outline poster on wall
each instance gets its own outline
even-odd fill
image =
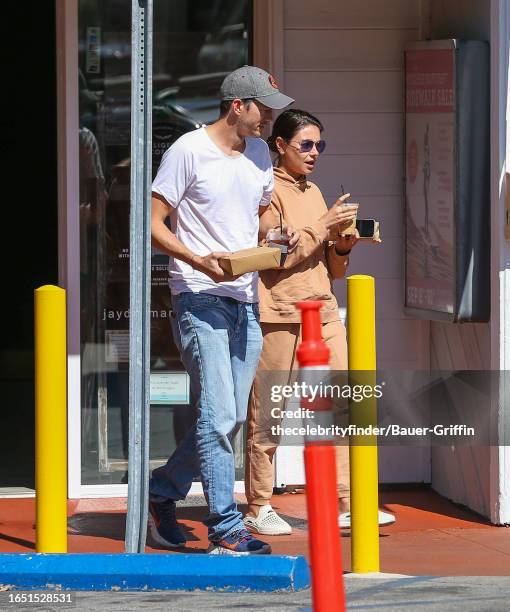
[[[487,321],[489,311],[490,245],[490,187],[488,166],[489,152],[488,45],[480,41],[461,41],[451,40],[408,43],[405,53],[405,311],[425,319],[453,321]]]
[[[406,278],[406,306],[418,308],[423,307],[445,313],[454,313],[454,171],[455,106],[454,101],[454,59],[453,50],[443,49],[407,51],[406,56]]]

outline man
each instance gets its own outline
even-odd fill
[[[248,397],[258,363],[262,340],[258,317],[257,274],[249,273],[236,278],[228,276],[219,265],[218,258],[224,253],[257,246],[258,235],[276,224],[273,215],[268,209],[273,185],[272,167],[267,145],[260,137],[264,126],[271,120],[271,110],[284,108],[294,101],[280,92],[273,77],[258,67],[244,66],[226,77],[221,87],[220,119],[213,124],[181,136],[165,153],[153,185],[152,214],[152,235],[155,246],[172,257],[169,271],[173,305],[172,331],[190,379],[191,396],[198,409],[198,420],[165,465],[153,471],[150,485],[149,528],[154,539],[163,546],[176,547],[185,544],[185,537],[175,517],[175,501],[186,497],[194,477],[200,474],[209,510],[205,520],[213,554],[262,554],[270,552],[270,546],[251,535],[245,528],[234,498],[235,466],[231,442],[246,418]],[[164,223],[170,216],[171,230]]]

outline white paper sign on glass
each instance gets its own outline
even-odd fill
[[[189,378],[187,372],[151,372],[150,377],[150,403],[157,405],[189,404]]]

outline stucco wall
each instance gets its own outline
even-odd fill
[[[403,124],[402,63],[404,42],[427,37],[438,39],[451,37],[488,40],[490,33],[490,3],[486,0],[375,0],[316,0],[313,4],[302,0],[275,0],[282,8],[271,29],[273,66],[287,93],[296,99],[295,106],[316,113],[324,124],[328,147],[312,178],[321,188],[329,204],[335,200],[342,184],[360,204],[360,216],[378,218],[382,224],[383,245],[359,245],[353,253],[349,273],[366,273],[376,276],[378,369],[484,369],[490,367],[491,340],[489,324],[458,325],[421,321],[405,315],[403,309]],[[445,449],[397,449],[381,448],[380,453],[380,481],[385,482],[426,480],[432,465],[434,487],[446,497],[467,505],[485,515],[489,515],[490,479],[490,451],[486,448],[462,449],[456,452]],[[340,305],[345,306],[345,282],[339,281],[334,286]]]
[[[376,277],[377,344],[378,366],[381,370],[428,368],[428,323],[405,316],[403,309],[403,105],[402,82],[403,50],[406,42],[420,39],[420,4],[418,0],[366,0],[359,2],[348,0],[321,0],[311,3],[301,0],[283,0],[281,77],[287,93],[296,99],[295,107],[305,109],[317,115],[325,125],[324,137],[329,143],[312,178],[321,188],[328,203],[335,202],[342,185],[360,205],[360,217],[380,219],[383,241],[381,245],[359,244],[353,252],[348,274],[365,273]],[[380,448],[380,479],[384,482],[429,481],[430,455],[427,449],[394,449]],[[335,289],[341,308],[346,305],[346,282],[336,281]]]

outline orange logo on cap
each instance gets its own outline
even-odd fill
[[[272,76],[274,75],[269,74],[268,78],[270,83],[273,88],[278,89],[278,86],[274,77]]]

